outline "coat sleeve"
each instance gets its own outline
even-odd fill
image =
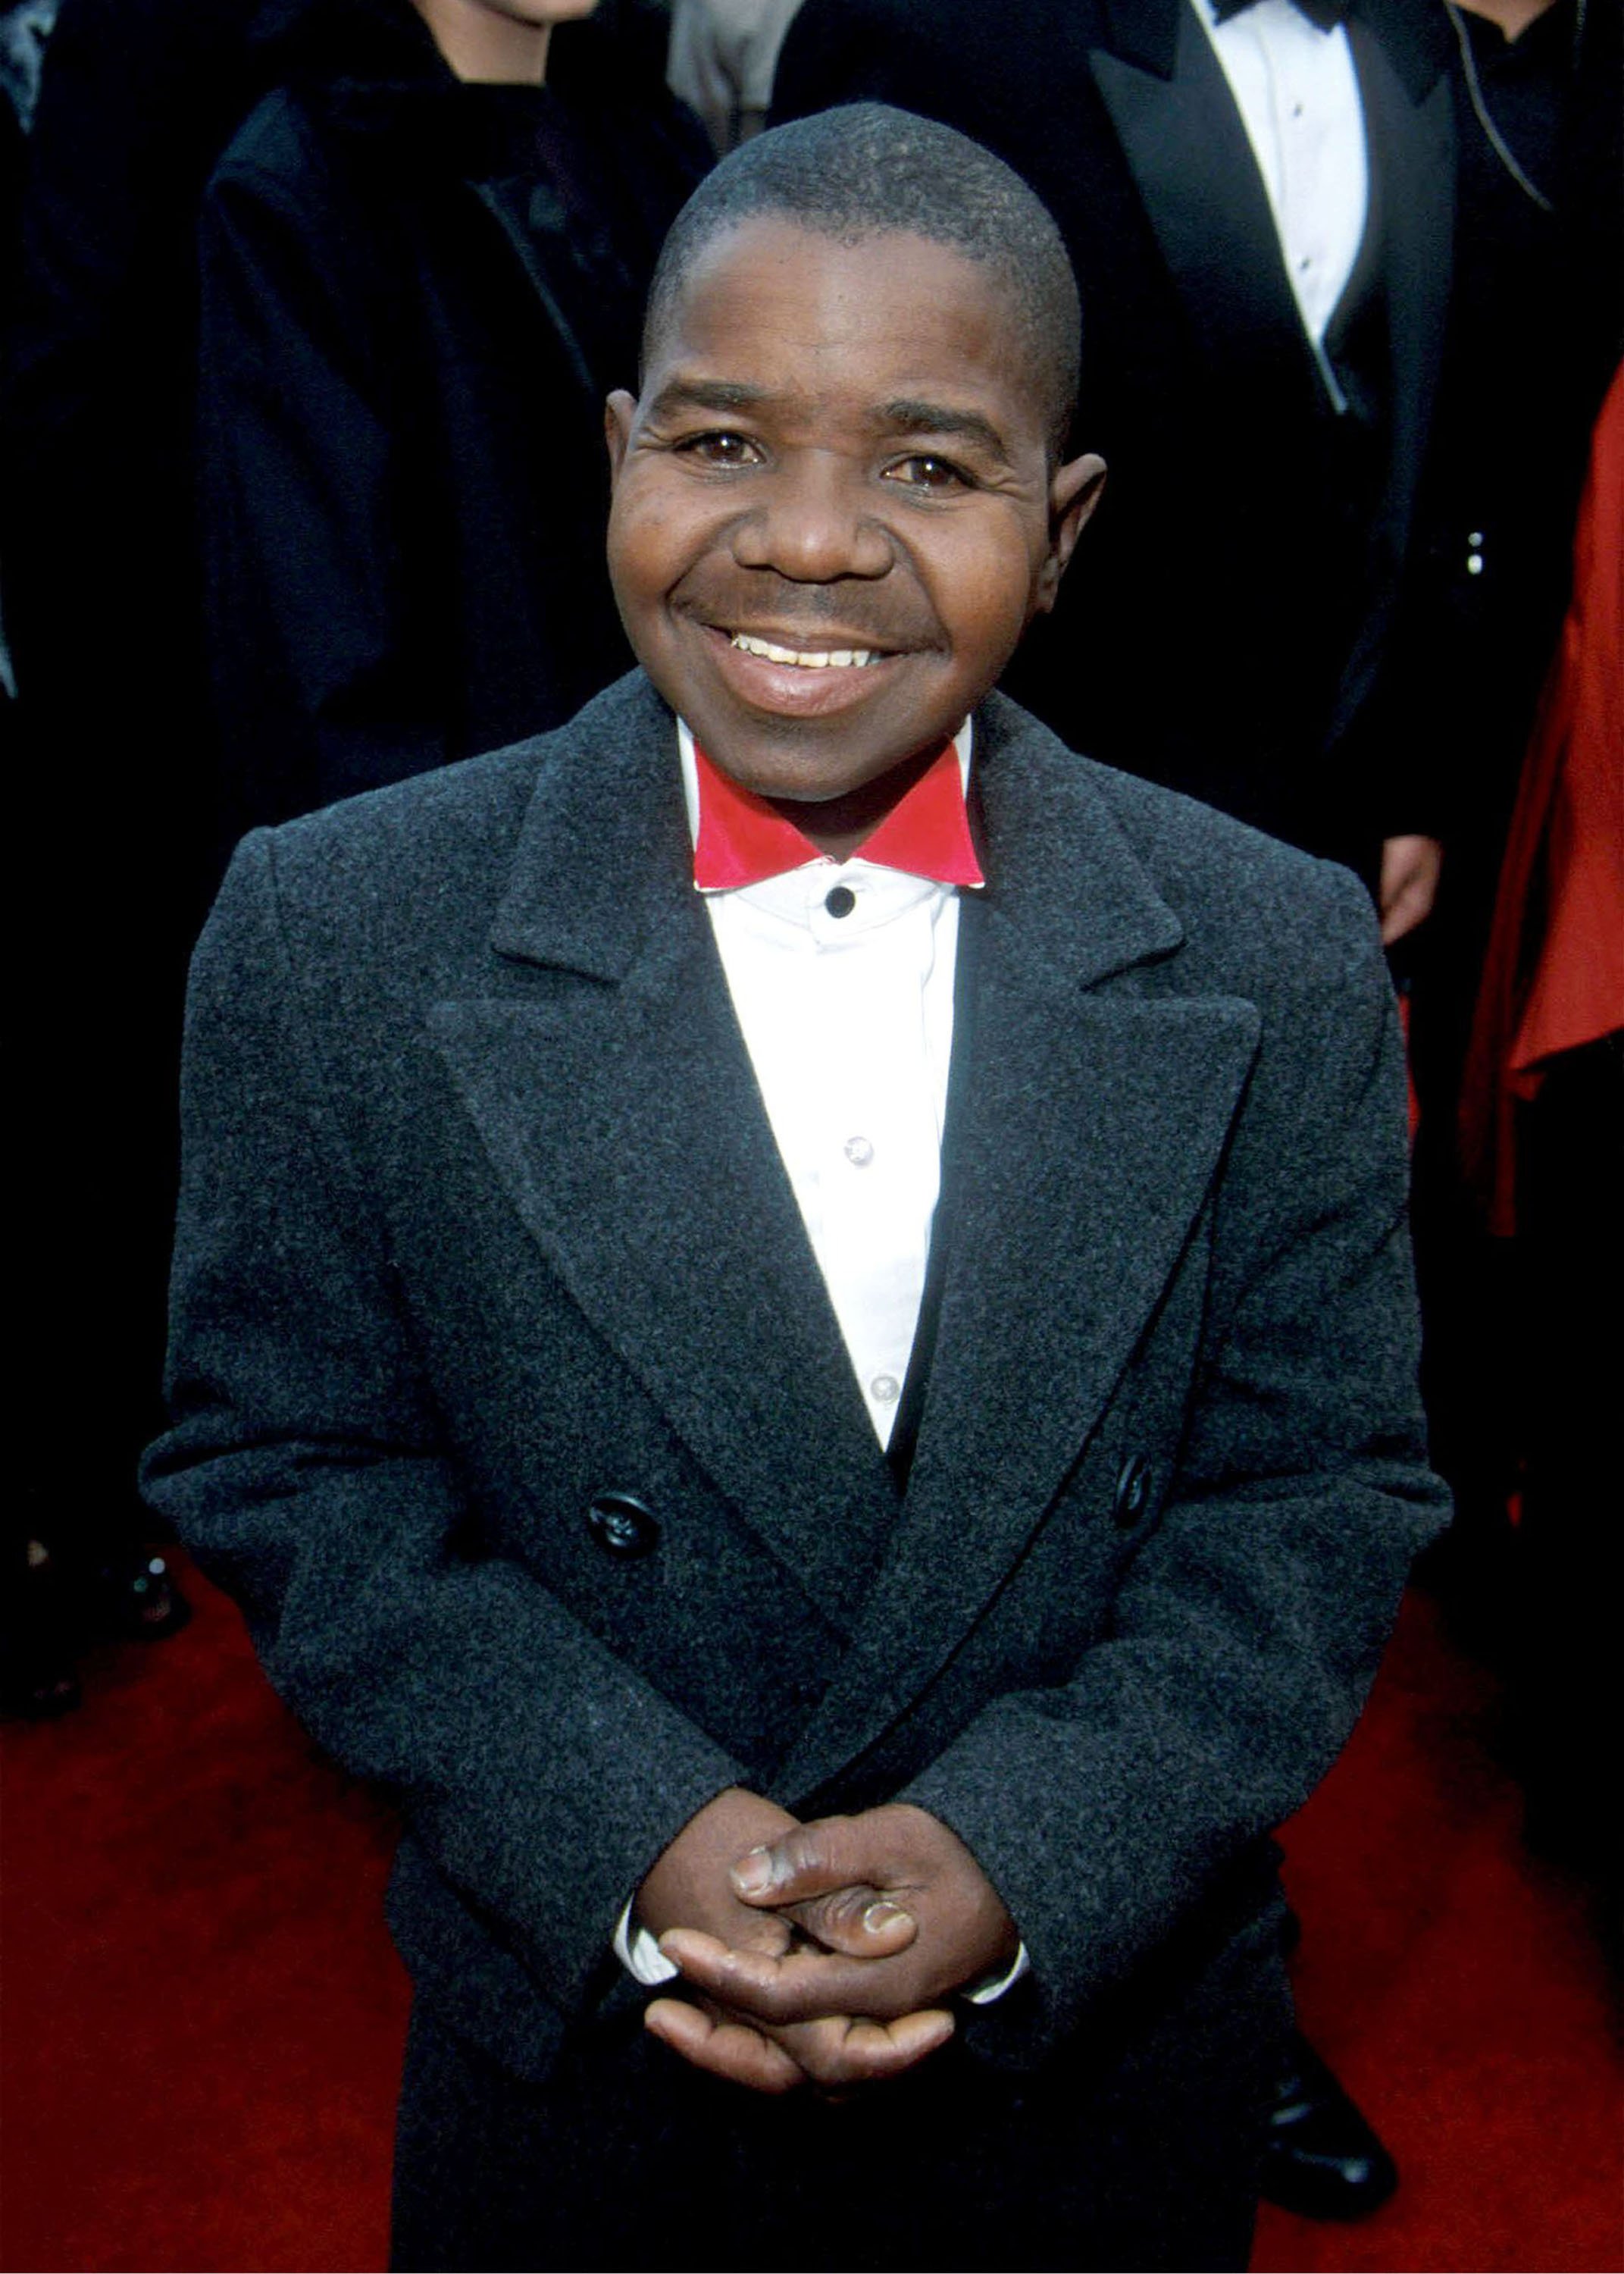
[[[312,154],[305,177],[229,160],[212,184],[201,217],[199,421],[202,538],[229,835],[280,820],[444,762],[447,711],[438,643],[414,603],[401,461],[402,424],[391,358],[390,265]]]
[[[1226,1870],[1306,1799],[1349,1736],[1378,1664],[1410,1560],[1444,1520],[1447,1495],[1428,1468],[1416,1383],[1417,1321],[1408,1237],[1402,1050],[1393,998],[1364,894],[1345,877],[1346,905],[1330,911],[1327,944],[1284,984],[1293,1001],[1265,1043],[1216,1192],[1207,1321],[1177,1465],[1160,1518],[1120,1584],[1109,1637],[1086,1653],[1068,1685],[995,1699],[902,1795],[949,1823],[976,1855],[1017,1919],[1031,1956],[1037,2006],[1022,2059],[1061,2037],[1214,1894]]]
[[[390,1788],[437,1866],[488,1916],[553,2002],[568,2014],[591,1999],[626,1898],[683,1823],[743,1773],[725,1751],[625,1667],[513,1560],[458,1552],[469,1511],[377,1219],[339,1130],[297,1009],[302,983],[277,921],[272,839],[258,834],[241,848],[196,956],[189,999],[183,1092],[183,1182],[173,1280],[169,1386],[174,1427],[148,1453],[143,1486],[211,1575],[241,1602],[266,1672],[290,1709],[346,1769]]]

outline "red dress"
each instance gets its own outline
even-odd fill
[[[1510,830],[1462,1088],[1460,1138],[1467,1177],[1485,1202],[1491,1232],[1507,1237],[1515,1230],[1515,1102],[1535,1096],[1552,1058],[1624,1028],[1624,372],[1615,375],[1598,419],[1576,531],[1574,591],[1535,728]]]

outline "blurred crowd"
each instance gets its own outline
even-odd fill
[[[635,380],[642,297],[666,226],[714,157],[768,121],[869,95],[945,118],[1009,158],[1055,212],[1083,286],[1086,379],[1076,440],[1109,462],[1106,502],[1011,689],[1079,749],[1193,794],[1357,871],[1371,887],[1408,1012],[1416,1110],[1415,1210],[1434,1451],[1460,1511],[1429,1576],[1512,1682],[1532,1834],[1615,1880],[1619,1661],[1611,1630],[1624,1060],[1624,750],[1620,11],[1606,0],[11,0],[0,13],[0,659],[28,984],[13,992],[23,1088],[21,1480],[2,1539],[0,1703],[22,1716],[71,1709],[90,1643],[174,1634],[187,1609],[135,1489],[136,1455],[158,1427],[184,968],[232,845],[243,832],[560,724],[631,663],[603,568],[605,395]]]

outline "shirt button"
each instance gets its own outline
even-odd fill
[[[824,905],[827,913],[832,917],[838,919],[848,916],[856,905],[856,895],[849,886],[839,885],[831,888],[825,897]]]
[[[846,1141],[843,1149],[846,1158],[854,1167],[862,1168],[869,1164],[874,1156],[874,1145],[864,1136],[853,1136]]]
[[[888,1374],[881,1374],[872,1378],[869,1387],[870,1394],[876,1402],[884,1404],[893,1402],[899,1397],[900,1384],[895,1377]]]

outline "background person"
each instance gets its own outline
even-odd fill
[[[1454,287],[1435,424],[1380,732],[1398,761],[1437,772],[1448,852],[1433,921],[1409,952],[1411,1058],[1421,1112],[1416,1154],[1414,1216],[1427,1339],[1424,1374],[1433,1453],[1455,1493],[1458,1520],[1432,1562],[1432,1575],[1481,1645],[1514,1647],[1526,1596],[1507,1508],[1520,1482],[1511,1416],[1520,1405],[1521,1337],[1507,1329],[1502,1252],[1485,1237],[1455,1141],[1463,1065],[1509,823],[1538,702],[1570,591],[1575,522],[1591,430],[1624,344],[1624,15],[1580,0],[1474,0],[1449,10],[1460,177]]]
[[[588,49],[575,93],[460,81],[406,0],[64,0],[31,102],[15,277],[8,275],[0,444],[0,599],[18,697],[9,714],[21,842],[80,845],[86,921],[67,925],[19,1011],[14,1043],[41,1105],[23,1133],[32,1205],[18,1231],[28,1318],[18,1399],[32,1416],[3,1575],[10,1696],[73,1698],[71,1638],[92,1631],[172,1632],[185,1616],[134,1490],[138,1453],[160,1423],[164,1302],[177,1172],[174,1103],[186,961],[237,828],[292,809],[560,717],[625,664],[598,551],[603,499],[599,356],[629,349],[641,290],[664,226],[708,158],[703,139],[619,20],[568,26]],[[244,167],[213,230],[201,484],[199,479],[199,216],[209,176],[247,114],[287,80],[267,110],[304,168]],[[368,635],[409,643],[422,587],[442,571],[475,614],[467,640],[441,636],[431,671],[357,646]],[[510,25],[510,47],[467,66],[540,79],[553,11]],[[545,527],[535,515],[538,417],[560,464]],[[32,72],[43,9],[5,19]],[[315,337],[320,285],[340,280],[335,327]],[[474,6],[440,10],[448,30],[503,20]],[[515,635],[499,668],[477,633],[499,623]],[[98,1133],[94,1173],[86,1175],[75,1132]],[[43,1449],[73,1443],[71,1477]],[[380,631],[376,602],[387,591],[398,615]],[[561,621],[535,623],[551,594]]]
[[[695,122],[582,0],[534,0],[500,10],[462,0],[328,0],[306,27],[315,60],[255,112],[225,154],[205,201],[202,226],[201,431],[204,544],[224,789],[224,837],[560,723],[626,666],[627,653],[602,564],[602,396],[634,364],[641,302],[664,230],[709,158]]]

